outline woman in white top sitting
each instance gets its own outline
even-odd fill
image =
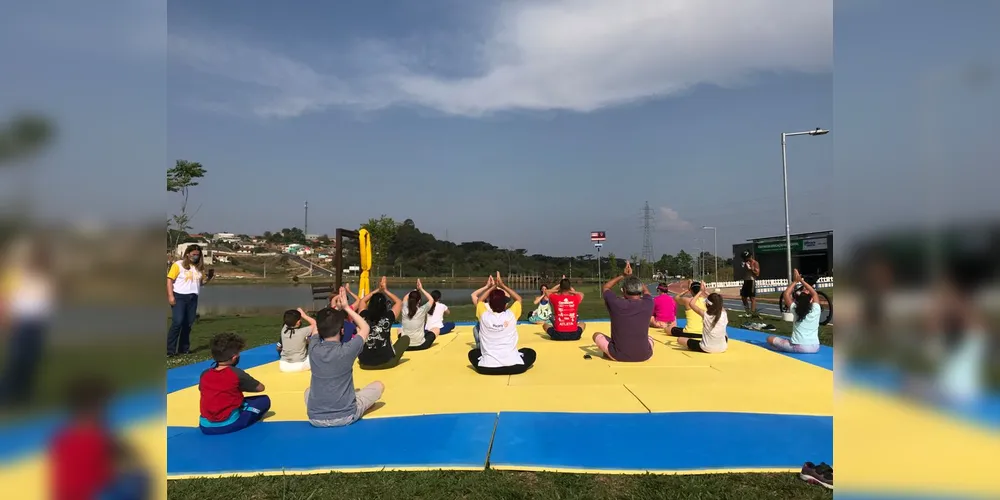
[[[504,284],[498,272],[494,283],[486,291],[486,300],[477,302],[476,316],[479,321],[479,347],[470,351],[468,357],[473,368],[479,373],[485,375],[511,375],[523,373],[529,369],[536,359],[536,352],[529,348],[517,349],[518,339],[517,322],[521,313],[522,299],[516,292]],[[508,295],[514,302],[507,308]]]
[[[423,289],[421,281],[418,279],[416,284],[417,288],[407,294],[406,302],[403,307],[400,319],[401,326],[399,336],[409,338],[409,345],[407,350],[412,351],[429,349],[437,336],[433,333],[424,331],[429,309],[435,304],[435,300],[427,291]],[[422,294],[428,301],[421,306],[420,302]]]
[[[431,292],[431,296],[434,302],[430,307],[427,313],[427,319],[424,327],[426,332],[432,333],[438,336],[447,334],[453,331],[456,326],[454,322],[444,322],[444,316],[450,313],[448,306],[440,302],[442,294],[438,289]]]
[[[712,353],[722,353],[726,351],[728,346],[728,337],[726,328],[728,324],[728,318],[721,295],[717,293],[707,294],[702,288],[689,302],[687,307],[702,318],[703,326],[701,339],[689,338],[685,340],[678,339],[680,344],[695,352]],[[704,297],[705,308],[701,307],[699,299]]]

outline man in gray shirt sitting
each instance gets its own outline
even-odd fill
[[[310,387],[305,391],[307,415],[311,424],[317,427],[327,427],[346,426],[361,419],[365,412],[378,401],[384,390],[384,384],[376,381],[355,392],[353,377],[353,367],[369,335],[369,325],[349,305],[343,286],[331,302],[331,307],[320,310],[316,316],[318,334],[310,338],[309,357],[311,369]],[[357,333],[348,342],[340,342],[347,316],[357,325]]]

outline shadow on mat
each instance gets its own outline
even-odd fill
[[[586,355],[590,355],[594,359],[604,359],[604,353],[595,345],[591,345],[587,346],[578,346]]]
[[[383,401],[378,401],[370,407],[363,415],[363,417],[366,417],[386,406],[386,403]]]

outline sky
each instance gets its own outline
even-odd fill
[[[691,0],[564,0],[473,2],[455,0],[335,2],[299,1],[293,6],[259,0],[216,0],[108,0],[98,6],[65,0],[41,0],[21,5],[0,21],[0,48],[5,54],[5,77],[0,85],[0,117],[25,108],[49,113],[60,124],[57,144],[34,164],[42,213],[103,220],[162,217],[177,210],[179,198],[162,192],[162,171],[179,158],[203,163],[209,173],[191,195],[195,230],[252,233],[303,225],[303,203],[309,200],[309,233],[328,233],[385,214],[454,241],[486,240],[499,246],[557,255],[592,254],[589,231],[607,231],[606,251],[627,255],[643,250],[642,207],[650,203],[654,254],[713,247],[713,233],[700,227],[717,226],[719,254],[729,256],[732,243],[784,233],[780,134],[822,127],[833,131],[824,137],[790,137],[787,150],[791,232],[836,229],[841,236],[937,211],[961,213],[995,206],[986,158],[995,157],[996,79],[970,86],[970,67],[997,68],[988,48],[1000,45],[990,23],[1000,11],[997,2],[908,0],[814,2]],[[17,192],[25,188],[0,171],[0,191]]]
[[[491,2],[432,1],[298,2],[293,9],[273,2],[175,1],[169,8],[168,112],[170,157],[200,161],[210,172],[198,190],[198,229],[256,233],[304,224],[303,202],[309,200],[309,233],[332,233],[335,227],[355,228],[368,218],[385,213],[397,220],[412,219],[421,230],[457,241],[485,240],[497,245],[559,255],[594,253],[588,233],[601,229],[609,235],[604,252],[641,253],[643,241],[643,206],[651,205],[654,254],[714,246],[713,232],[700,230],[705,224],[718,227],[721,247],[749,238],[783,233],[780,132],[832,126],[831,9],[822,3],[776,10],[782,2],[754,1],[719,14],[721,2],[603,1]],[[791,190],[802,200],[793,218],[797,232],[830,228],[828,183],[832,146],[825,138],[798,138],[790,148]]]

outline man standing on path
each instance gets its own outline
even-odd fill
[[[758,316],[756,305],[756,280],[759,276],[760,272],[760,268],[759,264],[753,257],[750,250],[744,250],[742,254],[743,263],[742,266],[744,277],[743,285],[740,292],[740,296],[747,316],[754,317]]]

